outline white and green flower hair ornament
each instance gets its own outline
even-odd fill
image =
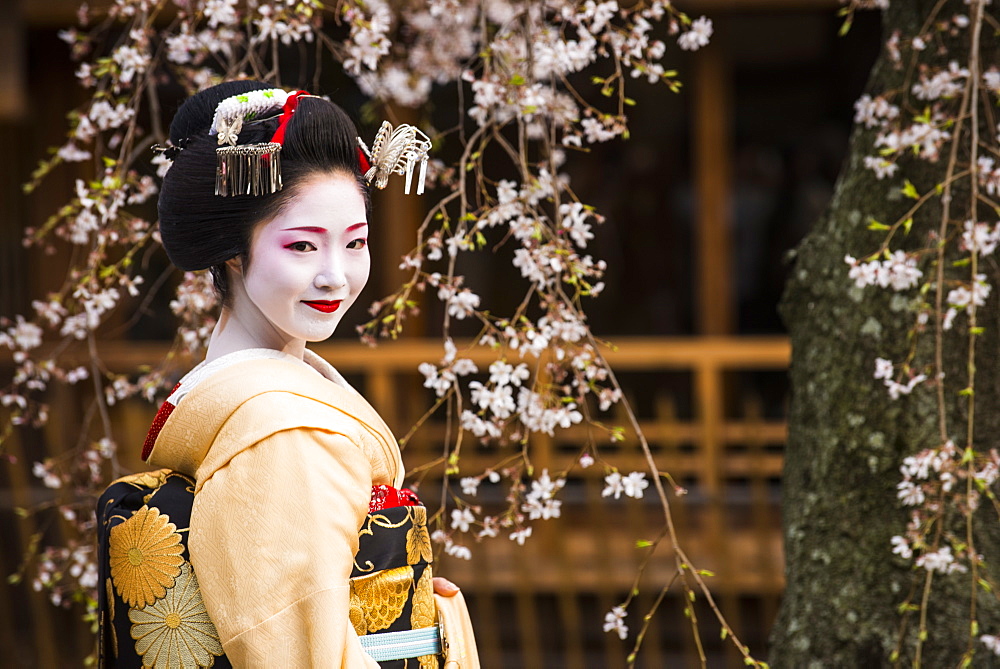
[[[217,134],[220,145],[225,144],[235,146],[237,137],[243,124],[251,121],[270,111],[275,111],[284,107],[290,93],[281,89],[271,89],[257,90],[232,96],[221,101],[216,108],[211,128],[208,134]]]

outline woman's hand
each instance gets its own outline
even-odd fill
[[[435,594],[441,595],[447,597],[451,597],[455,595],[460,591],[459,587],[447,579],[440,577],[433,577],[433,585]]]

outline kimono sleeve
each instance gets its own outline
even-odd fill
[[[367,512],[372,482],[372,467],[362,450],[344,435],[313,428],[296,428],[278,432],[241,451],[203,480],[193,506],[189,549],[208,613],[216,625],[224,650],[235,667],[379,667],[362,649],[349,618],[349,578],[358,544],[358,533]]]

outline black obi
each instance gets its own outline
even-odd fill
[[[99,499],[97,510],[99,545],[99,666],[127,669],[158,668],[184,669],[204,667],[228,668],[232,666],[225,656],[217,631],[205,608],[186,546],[195,485],[191,477],[166,469],[121,478],[110,485]],[[432,554],[424,506],[413,505],[379,508],[388,489],[395,500],[396,491],[383,485],[373,489],[371,510],[359,532],[359,546],[350,582],[350,620],[359,636],[433,627],[438,622],[432,584]],[[438,654],[378,662],[385,669],[436,669],[444,663]]]

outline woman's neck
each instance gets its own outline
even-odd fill
[[[224,307],[214,328],[210,339],[205,361],[209,362],[231,353],[242,350],[258,348],[263,348],[275,350],[303,359],[305,347],[305,341],[294,339],[286,342],[280,336],[261,338],[261,328],[243,322],[231,308]]]

